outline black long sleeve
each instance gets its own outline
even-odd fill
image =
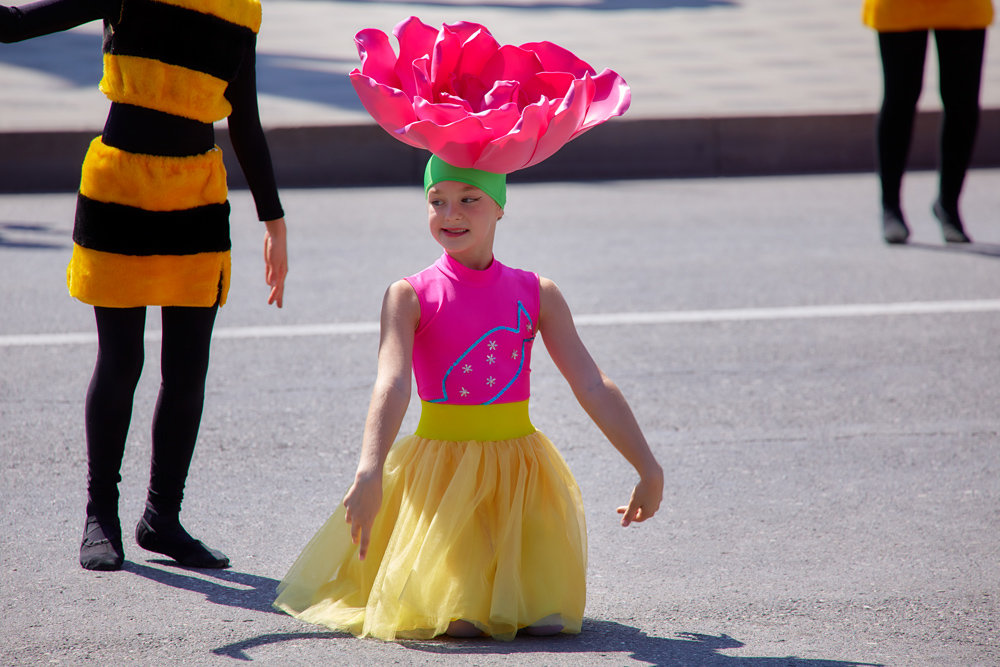
[[[233,109],[227,121],[234,150],[254,199],[260,220],[271,220],[284,216],[277,189],[268,145],[261,125],[257,100],[255,54],[256,39],[243,61],[236,79],[230,83],[225,94]]]
[[[122,0],[40,0],[40,1],[16,7],[0,5],[0,42],[11,43],[70,29],[88,22],[101,19],[114,19],[120,11]]]

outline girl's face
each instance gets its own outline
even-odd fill
[[[493,257],[493,247],[496,223],[503,215],[503,209],[488,195],[479,188],[458,181],[443,181],[432,186],[428,193],[428,212],[430,233],[450,256],[469,268],[481,270],[489,267]]]

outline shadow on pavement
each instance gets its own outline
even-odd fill
[[[176,588],[203,594],[206,600],[215,604],[261,612],[281,614],[271,606],[276,596],[277,580],[256,575],[229,570],[188,569],[173,561],[156,559],[148,562],[172,568],[161,569],[129,561],[125,562],[122,569],[147,579]],[[218,582],[207,580],[205,576],[221,580]]]
[[[1000,244],[980,243],[975,242],[967,244],[956,244],[940,245],[916,242],[911,242],[906,245],[917,249],[942,252],[977,255],[1000,258]]]
[[[628,653],[630,659],[663,667],[818,667],[883,667],[873,663],[860,663],[848,661],[786,657],[764,657],[730,656],[719,653],[720,650],[740,648],[745,644],[725,634],[716,636],[694,633],[679,633],[675,639],[649,635],[637,628],[610,621],[585,619],[582,633],[578,635],[561,635],[553,637],[527,637],[508,643],[476,641],[409,642],[405,644],[415,649],[441,654],[476,655],[544,652],[581,653]]]
[[[234,659],[248,661],[253,659],[246,654],[247,650],[261,646],[303,639],[329,639],[350,637],[349,633],[338,633],[326,631],[321,632],[275,633],[268,634],[222,646],[211,651],[215,655],[227,656]]]
[[[512,642],[499,642],[486,639],[464,640],[445,638],[423,641],[403,640],[398,642],[401,647],[441,655],[502,655],[544,653],[627,653],[630,659],[662,667],[882,667],[878,664],[836,660],[789,657],[756,657],[723,655],[718,651],[743,647],[743,643],[723,633],[717,636],[694,633],[679,633],[676,638],[665,638],[649,635],[636,628],[614,622],[586,619],[581,635],[560,635],[553,637],[520,636]],[[348,633],[323,632],[272,633],[226,645],[212,650],[213,654],[222,655],[241,660],[253,660],[245,651],[261,646],[296,640],[350,638]],[[376,642],[380,640],[357,640]]]
[[[46,250],[61,249],[70,247],[68,241],[69,235],[61,230],[56,230],[45,225],[10,223],[0,223],[0,248],[6,248],[36,250]],[[58,237],[62,241],[51,241],[47,239]]]

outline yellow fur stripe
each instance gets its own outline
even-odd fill
[[[259,0],[158,0],[164,3],[215,16],[230,22],[251,29],[254,33],[258,32],[261,24],[262,10]]]
[[[97,201],[127,205],[150,211],[185,210],[209,204],[225,203],[227,196],[226,172],[222,159],[222,152],[218,147],[201,155],[186,157],[155,156],[131,153],[107,146],[98,137],[92,141],[83,163],[80,193]]]
[[[152,59],[131,56],[104,54],[104,73],[99,88],[111,101],[147,107],[155,101],[155,110],[208,123],[219,121],[229,116],[232,110],[231,106],[224,96],[228,83],[211,75]]]
[[[230,283],[230,251],[173,256],[162,255],[146,256],[128,256],[88,249],[74,244],[72,257],[67,270],[67,284],[70,295],[90,305],[106,307],[169,306],[208,307],[219,301],[220,306],[225,303]]]

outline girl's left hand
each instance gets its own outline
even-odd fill
[[[276,304],[278,308],[282,308],[284,284],[288,269],[286,230],[284,218],[264,222],[267,229],[264,242],[264,257],[266,268],[266,282],[271,288],[267,304]]]
[[[658,477],[642,478],[633,489],[628,506],[618,507],[617,512],[622,515],[621,525],[625,527],[634,522],[641,522],[652,517],[658,509],[662,499],[663,481],[662,474]]]

